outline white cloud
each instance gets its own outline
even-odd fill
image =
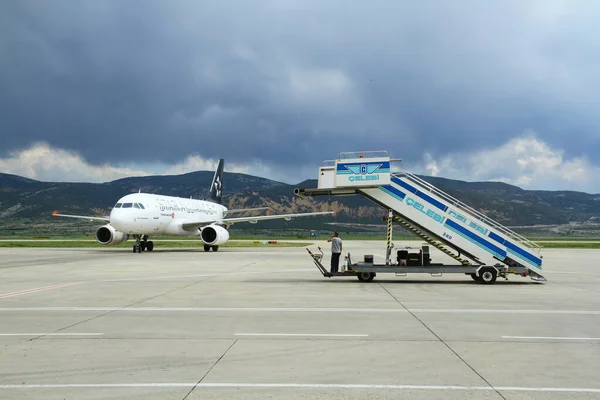
[[[45,143],[37,143],[26,149],[11,152],[7,158],[0,158],[0,172],[18,175],[34,179],[45,181],[95,182],[103,182],[130,176],[148,175],[143,171],[132,168],[112,166],[108,164],[100,165],[90,165],[77,153],[51,147]]]
[[[89,164],[80,154],[62,149],[54,148],[45,143],[37,143],[26,149],[11,152],[7,158],[0,158],[0,172],[17,175],[42,181],[93,182],[105,182],[126,177],[137,176],[143,176],[159,174],[165,175],[180,174],[202,170],[209,170],[214,171],[218,160],[210,160],[197,156],[189,156],[180,163],[169,165],[162,164],[146,165],[111,165],[107,164],[99,165]],[[229,172],[249,173],[250,167],[225,162],[225,170]],[[268,172],[268,168],[263,168],[262,172]]]
[[[600,193],[600,166],[594,165],[586,157],[577,157],[567,158],[562,150],[551,147],[532,132],[526,132],[522,136],[514,138],[497,148],[484,149],[469,153],[451,153],[436,158],[425,152],[422,163],[406,167],[413,172],[428,175],[468,181],[496,181],[508,183],[527,189],[564,190],[575,190],[593,193]],[[0,158],[0,172],[9,173],[43,181],[96,182],[104,182],[131,176],[164,175],[173,175],[202,170],[214,171],[218,159],[207,159],[194,154],[175,164],[154,163],[150,164],[92,165],[77,153],[52,147],[45,143],[37,143],[26,149],[12,152],[5,158]],[[316,178],[318,165],[309,165],[296,169],[287,170],[258,160],[244,164],[233,163],[226,160],[225,171],[254,175],[292,184],[307,179]],[[403,163],[395,164],[395,168],[403,168]]]
[[[541,139],[537,138],[534,132],[528,131],[521,136],[510,140],[500,147],[491,149],[483,149],[469,153],[450,153],[436,160],[426,152],[423,163],[413,166],[413,170],[429,175],[469,181],[499,181],[530,189],[561,190],[575,190],[595,193],[600,192],[600,166],[594,165],[585,157],[577,157],[567,158],[563,150],[553,148]]]
[[[212,160],[206,159],[196,155],[189,156],[181,163],[170,165],[160,172],[161,174],[168,175],[175,175],[204,170],[215,171],[218,161],[217,159]],[[225,159],[225,171],[229,172],[242,173],[248,174],[249,169],[250,168],[244,165],[228,163]]]
[[[435,160],[434,161],[430,154],[426,153],[424,157],[425,159],[425,164],[424,168],[426,172],[427,171],[429,175],[434,176],[438,176],[440,172],[440,170]]]

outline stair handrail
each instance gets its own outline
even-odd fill
[[[453,203],[452,205],[456,207],[472,214],[478,219],[495,228],[510,237],[526,244],[529,248],[537,250],[538,254],[541,250],[541,246],[519,234],[509,229],[487,216],[455,198],[415,175],[407,171],[393,174],[393,176],[398,177],[397,175],[402,174],[414,181],[427,188],[431,192],[447,201]]]
[[[349,159],[370,158],[389,158],[389,153],[385,150],[372,150],[368,151],[364,151],[342,152],[339,155],[339,160]]]

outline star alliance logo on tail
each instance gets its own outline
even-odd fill
[[[362,164],[358,165],[346,165],[345,168],[357,175],[365,175],[374,173],[381,168],[382,164]]]
[[[214,182],[215,191],[215,195],[217,198],[221,197],[222,193],[222,187],[221,183],[220,178],[221,177],[217,176]]]

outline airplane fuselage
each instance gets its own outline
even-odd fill
[[[153,250],[154,244],[149,238],[153,236],[198,236],[203,243],[205,251],[216,251],[229,240],[230,236],[228,229],[232,224],[241,222],[256,223],[261,220],[282,219],[289,220],[296,217],[331,214],[333,212],[316,212],[289,214],[250,216],[226,218],[227,213],[253,211],[266,208],[254,208],[229,210],[222,205],[224,160],[220,158],[209,191],[211,201],[191,199],[139,192],[127,195],[119,199],[107,217],[62,214],[58,210],[52,213],[54,218],[62,217],[102,221],[106,224],[101,226],[95,232],[96,240],[102,245],[117,246],[132,237],[136,242],[133,246],[133,253]]]
[[[181,224],[191,221],[204,221],[209,222],[221,220],[226,215],[227,207],[207,201],[159,195],[139,193],[124,196],[117,201],[110,214],[110,225],[122,233],[133,235],[148,235],[199,236],[200,229],[184,230]]]

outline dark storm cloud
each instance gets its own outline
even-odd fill
[[[585,154],[598,162],[600,120],[598,116],[598,5],[586,2],[502,2],[458,1],[454,2],[238,1],[5,1],[0,6],[0,124],[5,152],[42,140],[56,147],[80,151],[90,162],[175,162],[194,152],[208,158],[222,157],[240,163],[258,159],[275,166],[293,166],[331,158],[341,151],[385,148],[406,160],[420,160],[425,150],[435,155],[499,145],[531,128],[540,138],[575,155]]]

